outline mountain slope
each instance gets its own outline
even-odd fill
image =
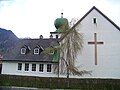
[[[1,55],[5,54],[8,49],[9,48],[10,48],[15,45],[15,43],[19,40],[17,36],[10,30],[5,30],[7,29],[0,28],[0,54],[3,54]]]

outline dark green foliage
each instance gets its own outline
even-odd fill
[[[68,88],[72,89],[87,90],[120,90],[120,79],[78,79],[68,78],[70,79],[64,78],[58,78],[46,77],[48,78],[44,77],[36,77],[26,76],[22,76],[6,75],[0,75],[0,86],[11,86],[26,87],[30,87],[43,88],[60,89],[64,89]],[[69,80],[69,87],[67,87],[68,82]]]

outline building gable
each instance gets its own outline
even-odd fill
[[[111,20],[104,14],[98,9],[94,6],[81,18],[72,28],[74,28],[84,19],[94,10],[95,10],[100,14],[107,20],[115,27],[120,31],[120,27],[118,26]]]
[[[83,41],[84,41],[83,45],[83,49],[81,53],[79,53],[79,54],[76,61],[77,61],[76,66],[82,65],[84,66],[80,69],[92,70],[93,74],[93,77],[118,77],[120,76],[119,69],[120,58],[119,54],[120,48],[120,39],[119,41],[120,35],[120,28],[112,21],[105,15],[99,10],[95,7],[94,7],[88,11],[72,28],[76,28],[77,29],[83,34]]]

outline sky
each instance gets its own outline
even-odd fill
[[[0,0],[0,27],[8,30],[12,30],[12,31],[17,37],[22,38],[39,38],[40,35],[43,35],[44,38],[49,38],[50,34],[50,32],[54,32],[56,29],[54,26],[54,22],[56,18],[60,18],[61,16],[61,12],[63,12],[63,17],[68,19],[69,22],[74,18],[78,20],[85,14],[94,6],[95,6],[109,18],[114,22],[120,27],[120,0]]]

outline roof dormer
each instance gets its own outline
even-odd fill
[[[29,46],[25,45],[21,47],[21,54],[25,54],[29,53],[31,49],[30,48]]]
[[[44,49],[43,50],[42,46],[38,45],[34,48],[34,54],[40,54]]]
[[[39,54],[39,48],[34,48],[34,54]]]
[[[21,54],[26,54],[26,48],[22,47],[21,50]]]

